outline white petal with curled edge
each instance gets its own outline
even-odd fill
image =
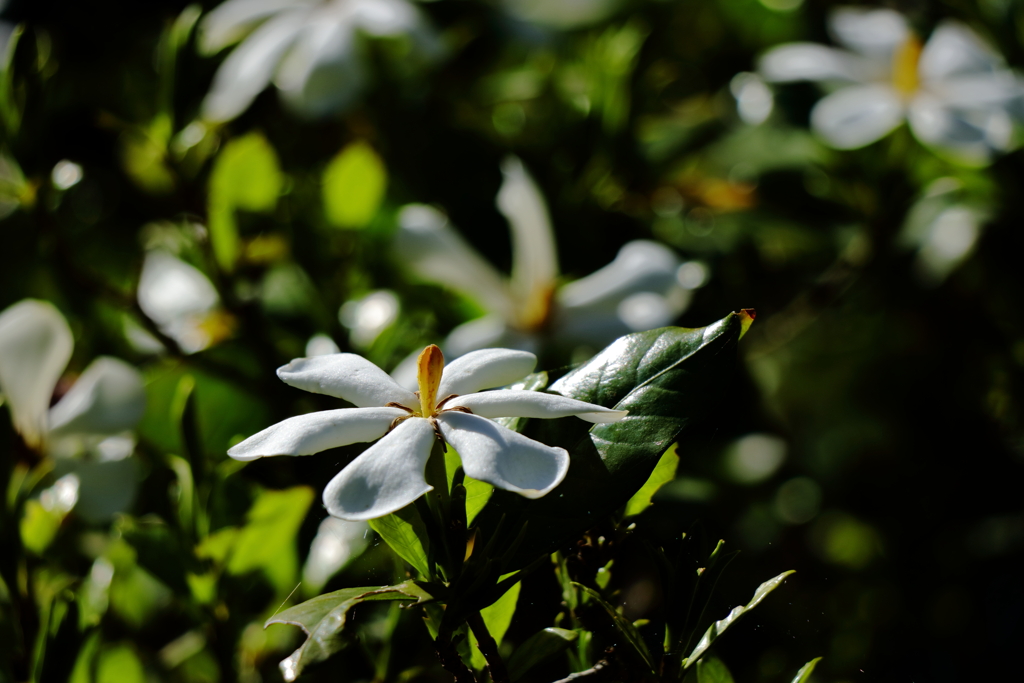
[[[496,199],[497,208],[507,219],[511,228],[513,252],[513,268],[511,286],[514,296],[521,305],[532,301],[532,297],[540,296],[552,289],[558,274],[556,246],[547,207],[539,189],[518,158],[510,156],[504,160],[501,168],[504,180]]]
[[[438,391],[439,399],[454,394],[462,395],[506,385],[516,381],[531,373],[536,365],[537,357],[530,352],[507,349],[483,349],[471,352],[454,360],[444,368]]]
[[[409,414],[397,408],[349,408],[315,412],[286,419],[261,431],[229,449],[227,454],[236,460],[249,461],[268,456],[283,455],[309,455],[325,450],[355,443],[374,441],[385,434],[395,418]]]
[[[628,411],[615,410],[555,394],[518,390],[498,390],[481,392],[458,397],[446,404],[446,408],[461,406],[469,408],[476,415],[487,418],[512,417],[541,418],[555,418],[575,416],[589,422],[598,423],[616,422],[626,416]]]
[[[278,377],[287,384],[306,391],[342,398],[358,407],[380,407],[391,401],[412,407],[419,405],[415,394],[399,385],[385,372],[369,361],[355,354],[344,353],[296,359],[277,370]]]
[[[863,54],[886,58],[909,37],[909,31],[905,18],[897,12],[887,9],[869,9],[850,7],[835,9],[830,15],[829,28],[837,41]]]
[[[647,291],[662,293],[678,287],[676,275],[681,260],[668,248],[650,240],[634,240],[624,245],[611,263],[588,276],[561,287],[557,295],[559,305],[567,308],[600,306],[609,311],[615,311],[622,300],[636,293]]]
[[[229,0],[218,6],[205,16],[199,26],[198,43],[200,52],[210,55],[239,40],[257,23],[283,10],[302,4],[303,0]]]
[[[40,446],[46,433],[49,402],[54,388],[71,356],[73,345],[72,333],[65,319],[53,305],[47,302],[27,299],[13,305],[0,314],[0,389],[9,404],[15,428],[31,446]]]
[[[873,84],[847,87],[820,100],[811,112],[812,127],[831,146],[837,149],[853,149],[865,146],[883,137],[897,127],[904,119],[904,108],[900,98],[894,89],[885,85]]]
[[[1003,60],[972,31],[957,21],[945,21],[935,29],[922,51],[918,64],[918,68],[921,78],[927,82],[935,82],[955,76],[978,75],[992,73],[1003,66]]]
[[[112,435],[132,428],[141,419],[145,410],[146,400],[142,374],[134,367],[119,359],[111,357],[99,357],[88,366],[73,386],[49,412],[49,425],[52,434],[95,434]]]
[[[569,465],[569,455],[564,449],[545,445],[510,430],[480,416],[453,411],[441,414],[437,419],[444,438],[459,452],[466,475],[528,498],[538,498],[547,494],[565,478]]]
[[[226,58],[216,73],[210,90],[201,105],[202,116],[205,120],[215,122],[227,122],[242,113],[269,83],[283,55],[293,44],[304,24],[308,14],[307,9],[285,11],[268,21],[255,31]]]
[[[450,226],[446,217],[435,209],[424,205],[413,204],[403,207],[399,213],[399,230],[395,237],[394,246],[397,258],[421,278],[449,287],[480,303],[488,310],[510,321],[514,316],[514,306],[502,275],[486,261]]]
[[[323,501],[330,515],[353,521],[373,519],[395,512],[434,488],[424,480],[424,470],[436,437],[430,422],[422,418],[411,418],[402,422],[392,431],[361,454],[329,482],[323,493]]]
[[[841,80],[859,80],[863,70],[859,58],[848,52],[814,43],[788,43],[774,48],[762,55],[758,62],[758,71],[766,80],[775,82]]]

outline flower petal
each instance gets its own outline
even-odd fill
[[[99,357],[88,366],[73,386],[49,412],[49,427],[53,435],[81,433],[111,435],[130,429],[141,419],[145,409],[146,400],[142,374],[134,367],[119,359],[111,357]]]
[[[930,83],[957,76],[989,74],[1003,67],[1003,60],[971,30],[958,22],[949,20],[944,22],[935,29],[922,51],[918,65],[919,74],[923,80]]]
[[[278,377],[287,384],[309,392],[329,395],[346,400],[358,407],[378,407],[390,402],[397,402],[410,407],[418,406],[418,400],[414,393],[398,385],[389,375],[366,359],[354,354],[344,353],[296,359],[277,370]]]
[[[7,399],[15,428],[31,446],[40,446],[47,428],[47,412],[53,390],[71,356],[73,345],[72,333],[65,319],[53,305],[47,302],[27,299],[13,305],[0,314],[0,389]]]
[[[507,349],[484,349],[471,352],[454,360],[445,367],[437,394],[442,399],[452,394],[462,395],[506,385],[518,380],[532,372],[537,362],[536,356],[530,352]]]
[[[513,330],[502,316],[491,314],[464,323],[454,328],[445,339],[443,349],[446,355],[454,359],[470,352],[485,348],[520,348],[518,344],[509,343]]]
[[[227,57],[215,74],[211,88],[202,104],[202,117],[208,121],[225,122],[234,118],[244,111],[269,83],[283,55],[294,43],[306,20],[309,11],[301,4],[301,9],[282,12],[259,27]]]
[[[598,306],[613,312],[623,300],[636,293],[647,291],[665,293],[678,288],[676,273],[680,263],[674,252],[659,243],[647,240],[635,240],[623,245],[612,262],[590,275],[563,286],[557,294],[559,306],[568,308]]]
[[[545,304],[558,276],[557,253],[550,219],[544,199],[535,183],[518,158],[510,156],[502,164],[503,182],[496,199],[497,207],[510,223],[513,251],[511,288],[514,298],[520,307]]]
[[[199,26],[198,41],[199,51],[208,55],[213,54],[227,46],[240,40],[253,25],[281,11],[293,8],[296,4],[296,0],[229,0],[218,6],[205,16]]]
[[[267,456],[282,455],[309,455],[328,449],[356,443],[373,441],[385,435],[394,419],[409,414],[397,408],[350,408],[315,412],[286,419],[246,439],[228,450],[228,455],[236,460],[249,461]]]
[[[829,27],[836,40],[846,46],[866,55],[886,58],[909,37],[910,32],[904,17],[897,12],[887,9],[870,9],[847,7],[834,10],[830,15]]]
[[[908,115],[912,131],[921,142],[949,150],[965,162],[975,164],[984,164],[990,159],[993,150],[1006,151],[1012,144],[1013,125],[1008,113],[1001,107],[974,108],[954,107],[926,94],[921,94],[910,104]]]
[[[529,498],[543,497],[562,481],[569,467],[569,455],[564,449],[545,445],[503,427],[480,416],[453,411],[441,414],[437,419],[444,438],[459,452],[466,475]]]
[[[903,104],[894,89],[886,85],[873,84],[847,87],[827,96],[818,102],[811,113],[811,122],[814,129],[831,146],[837,149],[853,149],[865,146],[888,134],[902,122],[904,115]]]
[[[766,80],[775,82],[841,80],[859,80],[861,69],[859,57],[845,51],[813,43],[788,43],[776,47],[763,54],[758,62],[758,71]]]
[[[481,304],[489,311],[498,314],[508,321],[513,319],[514,307],[503,277],[492,265],[485,260],[451,228],[446,217],[435,209],[422,205],[408,205],[399,212],[399,230],[395,238],[395,249],[397,257],[422,279],[446,286]]]
[[[139,280],[137,292],[137,300],[142,311],[160,327],[163,332],[174,339],[187,352],[195,352],[208,346],[211,340],[209,332],[203,329],[202,322],[220,300],[216,290],[208,278],[200,270],[165,251],[153,250],[146,254]]]
[[[461,406],[471,409],[473,414],[486,418],[511,417],[542,418],[557,418],[571,416],[576,416],[588,422],[599,423],[616,422],[624,417],[629,411],[620,411],[558,395],[533,391],[509,390],[481,392],[457,397],[444,406],[450,408]]]
[[[424,470],[436,437],[431,424],[423,418],[411,418],[402,422],[391,432],[356,458],[329,482],[323,493],[323,501],[330,515],[353,521],[373,519],[388,514],[408,505],[433,488],[424,479]]]

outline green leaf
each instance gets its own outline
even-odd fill
[[[0,55],[0,117],[8,135],[8,139],[13,138],[17,133],[20,126],[22,113],[15,94],[13,61],[21,37],[25,31],[25,24],[18,24],[10,33],[3,51]]]
[[[648,648],[636,627],[613,607],[602,599],[598,593],[590,588],[579,583],[573,582],[576,587],[584,591],[590,598],[603,607],[612,619],[615,626],[648,667],[652,673],[656,673],[657,667]]]
[[[481,617],[489,633],[497,645],[501,645],[502,640],[510,625],[516,609],[518,598],[522,584],[517,582],[495,602],[480,611]],[[472,648],[472,666],[478,670],[482,670],[486,664],[485,658],[479,649],[476,636],[470,631],[470,640]]]
[[[118,644],[103,650],[99,655],[96,668],[96,683],[146,683],[146,678],[142,663],[132,647],[128,644]]]
[[[649,507],[655,493],[665,484],[674,479],[679,461],[677,450],[678,444],[673,444],[662,456],[651,475],[641,489],[627,502],[625,512],[626,517],[638,515]]]
[[[822,657],[818,657],[808,662],[797,672],[796,676],[792,679],[792,683],[807,683],[809,680],[818,662],[821,662]]]
[[[414,505],[410,505],[391,514],[375,519],[369,520],[370,527],[379,534],[392,550],[413,567],[420,576],[426,577],[431,575],[428,559],[429,540],[426,527]]]
[[[323,175],[323,197],[325,214],[329,222],[338,228],[361,228],[367,226],[377,213],[387,185],[387,173],[382,159],[366,142],[358,141],[347,146],[329,163]]]
[[[95,658],[100,645],[100,634],[98,630],[94,630],[81,647],[76,657],[74,666],[68,680],[68,683],[92,683],[93,679],[92,672]]]
[[[258,212],[271,211],[275,206],[283,185],[283,175],[280,169],[276,153],[266,139],[260,133],[250,133],[227,143],[215,160],[209,181],[208,212],[210,239],[216,259],[221,268],[227,271],[232,270],[240,253],[240,240],[234,212],[239,209]]]
[[[649,478],[664,453],[686,428],[708,413],[729,392],[737,342],[753,315],[743,310],[702,329],[664,328],[623,336],[584,365],[559,380],[550,389],[559,394],[608,407],[629,410],[629,415],[618,423],[591,425],[576,418],[530,421],[523,433],[545,444],[568,449],[572,465],[563,483],[542,499],[532,500],[497,490],[478,519],[478,526],[493,529],[504,514],[507,529],[517,529],[528,521],[530,532],[506,570],[522,567],[540,555],[547,554],[626,503]]]
[[[314,492],[310,487],[300,486],[280,491],[267,490],[260,493],[249,512],[247,524],[239,531],[227,563],[227,571],[237,575],[260,569],[279,593],[286,594],[293,588],[297,580],[298,565],[296,535],[314,498]]]
[[[699,661],[696,668],[697,674],[697,683],[734,683],[734,680],[726,666],[718,657],[710,656]]]
[[[751,601],[746,604],[733,608],[727,616],[711,625],[689,656],[683,660],[682,669],[684,670],[692,666],[724,631],[744,614],[758,605],[765,597],[782,583],[794,570],[789,570],[763,583],[757,588]]]
[[[549,657],[565,651],[577,640],[578,635],[576,631],[552,627],[546,628],[530,637],[519,646],[507,662],[507,668],[510,680],[514,682],[521,678],[533,667]]]
[[[47,510],[39,501],[34,499],[26,502],[24,510],[24,515],[20,522],[20,530],[23,546],[30,551],[38,555],[42,554],[55,538],[64,516],[56,511]]]
[[[294,681],[307,666],[326,659],[349,643],[349,639],[343,631],[346,625],[349,611],[358,604],[371,601],[405,601],[419,604],[432,601],[434,597],[425,585],[411,580],[397,585],[378,589],[366,587],[344,589],[322,595],[283,611],[267,620],[265,628],[274,623],[298,625],[307,635],[306,641],[287,658],[281,661],[279,666],[285,681]]]

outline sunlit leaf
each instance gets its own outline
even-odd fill
[[[725,664],[718,658],[713,656],[709,656],[700,660],[697,665],[696,669],[697,675],[697,683],[734,683],[734,679]]]
[[[519,646],[507,662],[507,668],[510,680],[514,682],[521,678],[534,666],[546,659],[567,650],[578,638],[578,632],[571,630],[551,627],[546,628],[530,637]]]
[[[143,665],[132,646],[125,644],[118,644],[101,651],[97,659],[95,683],[147,683]]]
[[[711,625],[689,656],[684,659],[682,666],[684,670],[693,665],[725,630],[744,614],[758,605],[765,597],[782,583],[794,570],[789,570],[761,584],[756,590],[752,599],[747,604],[733,608],[727,616]]]
[[[88,637],[80,648],[76,658],[74,666],[68,680],[68,683],[92,683],[93,679],[92,672],[96,656],[100,643],[100,635],[99,631],[94,631]]]
[[[47,510],[38,500],[28,500],[25,505],[23,516],[20,523],[20,528],[22,543],[25,548],[36,554],[41,554],[51,544],[59,529],[63,515],[56,511]]]
[[[329,222],[339,228],[364,228],[376,215],[385,192],[387,181],[387,173],[382,159],[367,143],[360,141],[349,145],[333,158],[325,170],[323,177],[323,197],[325,214]]]
[[[428,560],[429,541],[426,528],[415,507],[411,505],[391,514],[369,521],[371,528],[378,533],[391,549],[407,562],[423,577],[431,575]]]
[[[665,484],[674,479],[679,460],[677,452],[678,444],[673,444],[662,456],[651,475],[641,489],[627,502],[625,512],[627,517],[639,514],[650,506],[653,495]]]
[[[298,563],[296,541],[297,532],[315,495],[310,487],[301,486],[279,491],[263,491],[257,498],[248,514],[247,524],[239,531],[227,563],[227,570],[234,574],[242,574],[260,569],[280,593],[287,594],[296,584],[298,572]]]
[[[626,503],[645,484],[664,453],[681,432],[708,413],[729,392],[737,342],[754,316],[743,310],[702,329],[664,328],[623,336],[585,364],[553,384],[550,390],[574,398],[630,412],[618,423],[591,425],[575,418],[530,421],[523,433],[543,443],[568,449],[572,462],[563,484],[543,498],[528,501],[512,493],[496,491],[477,522],[491,529],[504,514],[510,529],[517,529],[528,521],[531,533],[520,547],[508,568],[522,567],[540,555],[546,554]]]
[[[348,636],[343,631],[346,625],[349,611],[358,604],[371,601],[404,601],[416,604],[432,601],[434,597],[423,584],[407,581],[398,585],[382,588],[350,588],[328,593],[285,610],[267,620],[265,627],[276,623],[297,625],[308,635],[306,641],[287,658],[281,661],[279,665],[285,681],[294,681],[307,666],[324,660],[347,645],[349,641]]]
[[[480,611],[481,617],[488,631],[496,645],[500,646],[515,613],[517,602],[522,584],[517,582],[495,602]],[[485,659],[479,648],[475,634],[470,633],[470,640],[472,648],[472,666],[480,671],[486,664]]]
[[[647,646],[636,627],[613,607],[602,599],[598,593],[590,588],[581,584],[573,582],[575,586],[583,591],[606,611],[611,618],[616,628],[650,669],[651,673],[656,673],[657,666]]]
[[[804,664],[792,680],[792,683],[807,683],[809,680],[818,662],[821,662],[822,657],[818,657]]]

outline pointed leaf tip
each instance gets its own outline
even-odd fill
[[[741,309],[737,314],[740,318],[741,325],[740,340],[746,334],[756,317],[756,310],[752,308],[745,309]]]

